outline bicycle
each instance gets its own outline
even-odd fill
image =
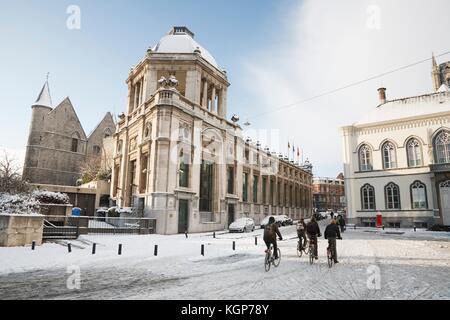
[[[302,256],[303,252],[307,255],[309,254],[309,240],[306,240],[306,241],[301,249],[300,244],[301,240],[299,240],[297,246],[297,254],[300,258]]]
[[[269,249],[266,253],[265,260],[265,271],[267,272],[269,271],[272,264],[276,267],[278,267],[280,263],[281,259],[281,253],[280,248],[277,248],[278,255],[278,259],[274,259],[273,255],[272,257],[273,245],[271,244]]]

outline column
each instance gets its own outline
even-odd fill
[[[204,80],[203,89],[202,106],[205,108],[207,108],[208,99],[207,95],[208,89],[208,84],[206,79]]]
[[[213,83],[211,98],[211,110],[210,110],[211,112],[215,113],[217,112],[216,109],[216,88],[214,84]]]

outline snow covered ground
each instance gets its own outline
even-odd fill
[[[264,246],[260,228],[252,233],[241,234],[217,233],[215,240],[211,233],[189,235],[187,240],[184,235],[164,236],[159,235],[137,236],[84,236],[72,243],[72,252],[68,253],[65,242],[45,244],[33,251],[29,248],[0,248],[0,299],[236,299],[241,300],[270,299],[450,299],[450,233],[403,230],[395,230],[404,234],[389,234],[392,230],[381,232],[368,228],[349,229],[343,234],[344,240],[338,242],[338,253],[340,263],[329,269],[326,263],[326,240],[319,240],[319,260],[311,266],[305,256],[298,258],[296,252],[296,235],[295,226],[281,228],[284,240],[279,243],[282,254],[281,265],[264,272]],[[67,268],[74,266],[80,269],[81,289],[69,289],[66,282],[71,275]],[[122,255],[117,255],[118,243],[123,245]],[[200,255],[200,245],[205,244],[205,256]],[[97,244],[95,256],[91,253],[93,241]],[[158,257],[153,255],[154,245],[158,245]],[[236,242],[236,251],[232,250],[232,241]],[[380,287],[375,286],[379,278]],[[254,244],[258,236],[258,245]]]

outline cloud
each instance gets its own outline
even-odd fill
[[[275,109],[393,69],[430,57],[433,50],[437,54],[450,50],[450,44],[447,40],[447,32],[450,28],[450,21],[447,16],[450,6],[447,0],[424,1],[420,0],[372,1],[350,0],[346,1],[318,0],[307,0],[293,8],[289,8],[277,18],[281,23],[281,31],[273,41],[273,46],[249,54],[245,64],[245,77],[253,84],[247,87],[248,92],[253,98],[253,107],[247,108],[248,118],[255,128],[279,128],[282,147],[290,140],[302,146],[305,153],[312,161],[317,175],[336,176],[342,169],[342,160],[340,127],[355,122],[377,105],[377,88],[383,86],[387,88],[388,99],[428,93],[432,91],[431,74],[431,61],[324,97],[275,112]],[[438,62],[450,59],[450,55],[438,58]],[[379,9],[379,21],[375,18]]]

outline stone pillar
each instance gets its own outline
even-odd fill
[[[185,94],[186,98],[193,102],[200,105],[201,78],[201,74],[199,71],[195,70],[191,70],[186,72],[186,92]]]
[[[154,95],[157,89],[157,71],[155,70],[150,69],[147,71],[146,82],[145,97],[145,101],[149,99],[152,95]]]
[[[216,88],[214,84],[213,83],[211,98],[211,110],[210,110],[211,112],[215,113],[217,112],[216,109]]]
[[[220,103],[220,107],[219,114],[220,117],[226,118],[227,114],[227,88],[225,87],[224,86],[221,90],[219,99]]]
[[[207,94],[208,92],[208,83],[206,79],[204,80],[203,89],[202,106],[205,108],[207,108],[208,98]]]

